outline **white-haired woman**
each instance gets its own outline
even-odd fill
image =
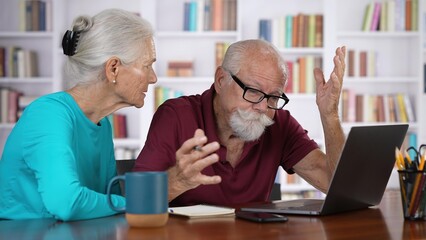
[[[80,16],[75,19],[71,30],[65,33],[62,44],[65,53],[68,57],[65,69],[69,79],[73,81],[73,86],[67,90],[42,96],[28,106],[8,137],[0,163],[0,218],[11,219],[46,218],[54,218],[66,221],[101,217],[116,214],[108,206],[106,192],[107,183],[116,173],[111,126],[106,116],[122,108],[132,106],[139,108],[144,105],[144,98],[149,85],[158,81],[152,66],[156,59],[152,28],[147,21],[130,12],[117,9],[108,9],[92,17]],[[125,200],[119,193],[119,188],[117,184],[112,200],[115,206],[125,206]]]

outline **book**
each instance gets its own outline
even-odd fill
[[[367,51],[360,51],[359,54],[359,76],[362,77],[366,77],[367,75]]]
[[[394,96],[392,95],[388,95],[387,98],[389,109],[388,107],[389,117],[389,122],[395,122],[399,121],[397,119],[396,112],[396,108],[394,100]]]
[[[292,93],[293,91],[293,62],[291,61],[286,61],[287,67],[287,79],[286,88],[285,92],[288,93]]]
[[[299,84],[300,86],[300,66],[298,61],[294,61],[296,62],[293,62],[292,71],[292,92],[295,93],[299,93],[300,91]]]
[[[379,28],[379,22],[381,11],[381,3],[379,2],[375,2],[374,5],[373,14],[370,29],[370,31],[377,31]]]
[[[298,41],[299,33],[298,35],[299,29],[299,24],[300,14],[292,16],[293,20],[292,21],[292,40],[291,47],[297,47],[299,39]]]
[[[10,90],[7,88],[0,88],[0,123],[8,123],[8,110],[9,102],[8,104],[9,98],[9,94]]]
[[[184,5],[184,13],[183,30],[185,31],[187,31],[191,30],[189,28],[190,22],[189,24],[190,18],[190,4],[189,2],[185,2]]]
[[[376,71],[377,73],[376,66],[376,61],[377,57],[376,56],[376,52],[372,50],[368,50],[370,51],[367,51],[367,71],[366,69],[367,74],[365,74],[369,77],[373,77],[377,76]]]
[[[380,4],[382,4],[380,13],[379,26],[379,30],[381,31],[385,31],[389,30],[387,28],[388,14],[387,9],[388,3],[389,2],[385,1]]]
[[[355,75],[355,50],[351,49],[349,49],[348,52],[347,56],[348,56],[347,64],[348,70],[347,72],[349,77],[354,77]]]
[[[364,100],[364,95],[358,94],[355,97],[355,107],[356,105],[355,112],[355,121],[358,122],[363,122],[364,116],[363,104]]]
[[[215,31],[219,31],[223,30],[223,0],[212,0],[212,30]]]
[[[314,66],[314,56],[312,55],[308,55],[304,57],[305,59],[305,72],[306,70],[305,77],[305,93],[315,93],[315,80],[313,72]]]
[[[215,206],[199,204],[199,205],[186,206],[182,207],[172,207],[168,209],[169,213],[173,215],[181,216],[191,218],[201,218],[222,217],[233,217],[235,214],[235,209],[231,208]]]
[[[399,12],[397,13],[396,6],[396,2],[394,1],[388,1],[387,3],[386,12],[387,10],[386,16],[387,14],[387,22],[386,27],[387,25],[387,31],[392,32],[396,30],[401,26],[398,25],[402,25],[401,28],[405,25],[404,20],[405,22],[405,17],[403,16],[397,15],[401,13]],[[401,0],[396,0],[399,1]]]
[[[378,2],[375,2],[374,5],[373,14],[373,18],[372,16],[371,22],[370,31],[375,31],[379,30],[379,22],[381,11],[382,3]]]
[[[389,1],[388,4],[388,29],[391,31],[405,31],[405,0],[396,0],[394,1]]]
[[[258,38],[266,41],[271,42],[272,40],[271,32],[272,24],[271,20],[267,19],[260,19],[259,22],[259,34]]]
[[[194,1],[191,1],[189,4],[189,32],[190,30],[192,32],[197,31],[197,21],[198,17],[197,16],[197,9],[198,9],[197,5],[198,3]]]
[[[193,75],[193,61],[191,60],[172,60],[168,62],[167,71],[167,76],[172,77],[189,77]]]
[[[384,96],[382,95],[378,95],[376,98],[377,112],[377,116],[376,118],[377,122],[384,122],[386,121],[385,116]]]
[[[374,6],[374,2],[371,3],[367,5],[364,13],[362,29],[364,31],[370,31],[371,27],[372,20],[373,16]]]
[[[196,9],[196,31],[201,32],[204,30],[204,20],[205,20],[204,16],[204,12],[205,4],[204,0],[197,0]]]
[[[0,77],[5,77],[6,75],[6,61],[5,63],[6,55],[6,49],[4,47],[0,47]]]
[[[203,18],[204,16],[203,25],[203,30],[206,31],[210,31],[212,28],[212,12],[211,1],[213,0],[204,0],[204,7]]]
[[[302,40],[300,44],[300,47],[308,47],[309,43],[307,42],[309,42],[308,37],[309,39],[309,16],[308,14],[304,14],[303,17],[303,25],[301,27],[301,32],[302,36],[301,38]]]
[[[18,99],[21,94],[20,92],[13,90],[9,90],[8,98],[7,102],[8,102],[7,118],[7,122],[10,123],[16,123],[18,119]]]
[[[349,94],[348,89],[342,89],[341,96],[341,102],[342,102],[341,106],[341,110],[342,122],[347,122],[349,121],[348,118],[349,101],[348,100]]]
[[[293,46],[292,43],[293,33],[292,35],[293,23],[293,17],[292,15],[288,15],[286,16],[285,25],[286,23],[285,28],[285,47],[287,48],[291,48]]]
[[[311,48],[315,47],[316,28],[316,16],[312,14],[310,15],[308,15],[308,34],[307,39],[308,39],[307,43],[308,43],[306,47],[311,47]]]
[[[315,15],[315,42],[314,47],[323,47],[323,15],[319,14],[317,15]]]
[[[405,108],[407,115],[407,120],[410,122],[415,122],[415,115],[413,106],[410,99],[409,95],[405,94],[403,94]]]
[[[402,93],[397,93],[394,97],[394,101],[396,117],[397,122],[408,122],[408,119],[406,114],[405,105]]]
[[[306,61],[306,57],[301,57],[298,59],[299,67],[299,93],[306,93]]]
[[[298,25],[296,34],[298,35],[297,40],[295,47],[304,47],[305,37],[305,26],[308,26],[305,23],[307,19],[305,14],[301,13],[299,13],[298,16]]]
[[[351,122],[355,122],[356,120],[356,98],[354,90],[350,89],[348,91],[348,121]]]
[[[411,18],[411,31],[418,31],[418,11],[419,13],[418,4],[418,0],[412,0],[411,13],[412,11]]]
[[[276,46],[276,47],[281,48],[280,42],[279,37],[280,39],[280,32],[279,19],[277,18],[273,18],[275,19],[269,20],[271,23],[271,43]]]
[[[230,0],[226,1],[226,3],[228,6],[228,26],[226,30],[235,31],[236,31],[237,27],[237,0]]]
[[[412,0],[406,0],[405,3],[405,31],[411,31],[412,27]]]

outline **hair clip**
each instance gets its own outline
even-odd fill
[[[76,32],[67,30],[64,35],[62,40],[62,44],[63,52],[65,55],[72,56],[76,53],[76,49],[80,34],[80,32]]]

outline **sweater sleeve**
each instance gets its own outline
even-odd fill
[[[116,214],[109,206],[107,202],[107,195],[92,190],[82,185],[79,179],[75,158],[75,152],[73,152],[73,135],[75,131],[75,120],[72,116],[71,110],[58,103],[53,103],[45,102],[42,104],[34,104],[27,110],[26,114],[27,118],[22,120],[26,125],[26,133],[23,140],[24,146],[24,158],[27,165],[31,169],[38,184],[38,190],[47,211],[57,219],[66,221],[70,220],[89,219]],[[125,200],[122,196],[112,195],[112,201],[116,206],[120,207],[125,205]]]

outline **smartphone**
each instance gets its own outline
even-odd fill
[[[286,216],[277,214],[270,213],[254,212],[240,211],[236,211],[236,217],[242,219],[260,223],[273,222],[285,222],[289,220]]]

